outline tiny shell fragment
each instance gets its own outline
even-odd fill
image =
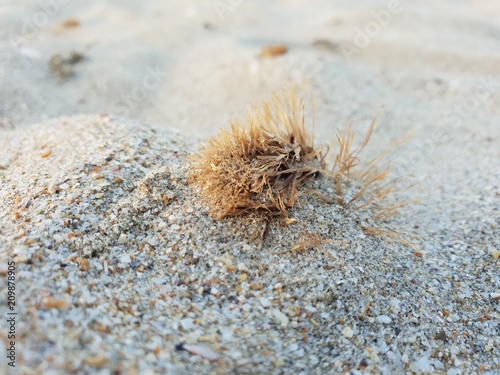
[[[42,158],[46,158],[50,156],[52,152],[51,150],[46,150],[48,151],[43,152],[41,155]]]
[[[288,50],[287,46],[282,44],[278,45],[272,45],[262,48],[260,55],[261,58],[265,58],[277,56],[285,54]]]
[[[262,290],[263,288],[262,284],[258,283],[252,283],[249,285],[249,289],[252,290]]]
[[[87,365],[95,367],[102,367],[108,362],[108,358],[105,355],[101,354],[97,354],[95,355],[90,355],[86,357],[84,361]]]
[[[90,264],[88,260],[80,257],[76,259],[76,261],[80,266],[82,270],[87,271],[89,268]]]
[[[494,260],[498,260],[500,257],[500,251],[498,250],[493,250],[492,252],[492,256]]]
[[[324,39],[316,39],[318,40],[314,40],[313,45],[315,47],[331,51],[334,51],[338,49],[338,45],[328,40]]]
[[[68,308],[68,304],[66,300],[53,298],[54,297],[47,297],[43,299],[43,306],[46,308],[65,309]]]
[[[217,353],[211,349],[205,346],[200,345],[184,344],[186,345],[182,345],[182,348],[192,354],[195,354],[207,359],[210,361],[214,361],[220,358],[220,354]]]
[[[73,18],[69,18],[61,22],[60,26],[64,28],[76,28],[80,26],[80,23],[78,19]]]

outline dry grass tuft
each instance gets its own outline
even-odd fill
[[[336,134],[336,149],[333,166],[330,172],[334,179],[335,185],[336,200],[347,209],[346,216],[370,207],[374,220],[379,221],[386,220],[399,214],[400,209],[417,201],[409,201],[393,203],[388,203],[388,199],[400,190],[397,180],[391,178],[391,166],[384,162],[387,155],[391,153],[394,148],[407,141],[412,135],[406,136],[371,159],[363,163],[360,155],[368,144],[372,136],[377,119],[378,114],[372,122],[360,146],[354,148],[355,133],[350,125],[344,130]],[[346,200],[345,190],[356,192]],[[351,186],[354,180],[356,187]]]
[[[275,95],[270,103],[263,103],[262,108],[256,108],[247,118],[244,125],[237,120],[232,122],[229,130],[224,130],[216,137],[209,139],[200,152],[191,158],[192,166],[189,179],[200,187],[204,198],[216,218],[234,216],[261,209],[266,210],[271,213],[281,213],[287,216],[287,209],[293,206],[298,197],[300,189],[306,181],[325,168],[323,148],[314,148],[313,137],[306,130],[302,103],[292,92],[286,97],[282,99]]]
[[[370,236],[382,238],[388,242],[393,243],[397,242],[402,244],[406,246],[413,247],[417,246],[417,243],[414,241],[415,237],[408,233],[403,233],[399,231],[392,229],[377,228],[365,226],[362,225],[361,227],[364,233]]]
[[[374,130],[377,116],[372,122],[367,133],[359,146],[355,147],[355,133],[350,125],[337,134],[332,168],[326,169],[325,161],[329,147],[315,147],[312,134],[307,131],[304,118],[304,107],[293,91],[283,97],[273,96],[270,103],[264,102],[260,108],[255,108],[243,123],[237,120],[232,122],[229,130],[224,130],[216,137],[211,138],[196,155],[192,156],[189,180],[200,188],[204,201],[208,204],[211,214],[217,219],[263,210],[272,215],[288,215],[288,209],[294,206],[300,194],[316,194],[329,203],[336,203],[343,206],[347,216],[368,208],[374,220],[385,220],[397,214],[400,208],[411,202],[388,204],[386,199],[397,191],[396,182],[390,179],[390,166],[380,166],[391,148],[363,163],[360,155],[369,142]],[[320,173],[331,179],[334,185],[335,197],[330,197],[319,191],[305,187],[306,182]],[[372,234],[383,234],[387,237],[393,237],[382,231],[368,230]]]
[[[321,234],[315,233],[304,232],[299,235],[299,240],[296,245],[295,245],[289,250],[290,252],[299,251],[304,251],[318,248],[322,244],[323,240]]]

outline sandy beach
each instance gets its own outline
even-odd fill
[[[3,0],[0,6],[0,292],[0,352],[0,373],[13,374],[442,374],[500,374],[500,9],[500,5],[485,0],[467,1],[283,1],[139,1]],[[306,123],[314,127],[315,144],[335,144],[335,134],[351,123],[359,146],[374,117],[379,114],[374,135],[364,151],[368,158],[411,132],[412,138],[391,153],[392,176],[412,186],[394,199],[420,201],[407,207],[386,225],[408,234],[412,244],[370,235],[365,229],[374,223],[372,211],[362,209],[349,217],[339,204],[328,203],[318,195],[304,195],[288,215],[294,220],[263,221],[258,214],[215,220],[197,188],[188,182],[189,158],[206,140],[273,94],[293,85],[306,106]],[[331,180],[319,177],[307,186],[326,196],[334,194]],[[257,242],[251,236],[260,231],[264,234]],[[7,320],[13,310],[16,314],[12,324]],[[15,309],[8,303],[15,294]]]

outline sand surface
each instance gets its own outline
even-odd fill
[[[402,2],[395,8],[382,1],[261,1],[245,2],[149,1],[145,4],[132,1],[54,1],[44,8],[36,1],[3,0],[0,6],[0,225],[1,274],[6,275],[8,258],[17,260],[18,335],[17,364],[21,373],[349,373],[500,373],[499,277],[500,171],[500,5],[487,1]],[[418,184],[402,198],[422,200],[393,221],[393,225],[415,235],[419,257],[413,248],[366,236],[359,225],[371,217],[346,218],[339,210],[317,198],[307,197],[292,214],[298,221],[290,226],[271,224],[262,244],[253,244],[245,237],[262,225],[257,219],[213,221],[193,190],[186,185],[187,155],[195,151],[198,143],[274,92],[292,83],[304,97],[308,109],[315,109],[317,143],[328,143],[350,121],[361,134],[383,106],[369,153],[411,131],[415,136],[394,153],[394,173]],[[310,233],[333,241],[294,253],[287,251]],[[263,46],[285,43],[290,50],[280,57],[258,58]],[[48,64],[55,54],[68,58],[73,50],[84,56],[73,65]],[[181,342],[213,350],[204,356],[174,349]],[[318,179],[315,188],[328,193],[329,183]],[[5,313],[7,286],[2,283],[2,318]],[[8,343],[5,327],[0,334],[0,346]],[[61,23],[69,19],[80,22],[76,28]],[[5,357],[0,358],[1,369],[8,368]],[[217,352],[218,360],[206,359]]]

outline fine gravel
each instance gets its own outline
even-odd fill
[[[275,219],[268,221],[257,215],[214,221],[196,190],[187,184],[188,158],[197,146],[173,130],[104,115],[61,118],[0,133],[0,274],[6,278],[8,260],[16,261],[17,370],[21,374],[91,373],[96,374],[215,374],[434,373],[439,374],[500,373],[500,344],[499,207],[499,172],[491,163],[499,155],[492,142],[486,142],[480,153],[475,145],[459,148],[452,141],[441,145],[433,154],[440,166],[459,164],[459,169],[438,170],[435,165],[419,166],[418,187],[406,192],[407,198],[424,199],[393,220],[392,227],[414,235],[413,246],[367,235],[362,226],[373,224],[369,211],[347,216],[342,208],[315,195],[305,195],[290,213],[291,220]],[[326,195],[333,195],[331,180],[319,176],[309,186]],[[2,317],[6,316],[7,288],[2,282],[0,293]],[[5,329],[0,332],[0,352],[5,353],[8,341]],[[0,356],[0,367],[7,368],[6,357]],[[251,241],[254,233],[262,234],[256,241]]]

